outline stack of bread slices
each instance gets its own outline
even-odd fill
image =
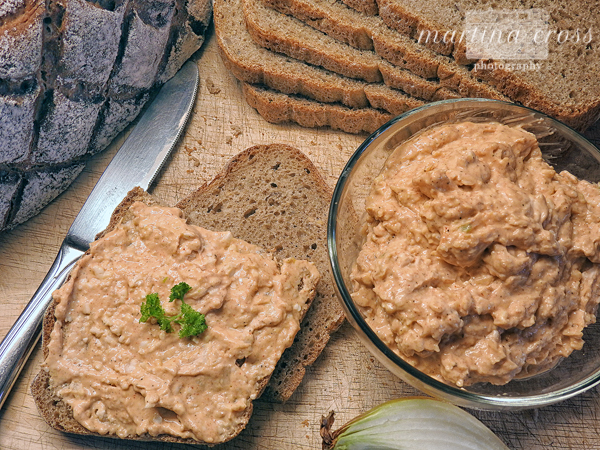
[[[294,122],[307,127],[326,126],[352,133],[371,132],[396,115],[431,101],[464,97],[478,97],[516,102],[539,110],[562,121],[579,130],[589,127],[600,115],[600,80],[595,76],[600,60],[600,48],[590,32],[599,20],[587,3],[567,2],[529,1],[523,4],[508,0],[498,0],[492,8],[506,10],[539,8],[548,13],[548,59],[535,60],[524,70],[515,70],[503,61],[474,61],[466,58],[465,41],[441,40],[447,31],[462,31],[466,12],[491,8],[476,0],[435,3],[412,0],[227,0],[214,0],[214,20],[217,39],[224,63],[242,83],[246,100],[270,123]],[[423,32],[438,33],[439,39],[422,40]],[[570,31],[571,39],[558,38],[558,32]]]

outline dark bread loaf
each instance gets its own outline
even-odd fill
[[[69,185],[81,170],[88,156],[105,148],[138,114],[155,89],[171,77],[191,54],[201,46],[211,17],[211,0],[94,0],[7,0],[0,5],[0,230],[11,228],[32,216]]]
[[[273,251],[277,258],[294,257],[311,260],[321,272],[322,280],[317,286],[318,292],[293,345],[284,354],[272,377],[262,380],[260,389],[265,389],[271,399],[286,400],[302,380],[305,366],[313,362],[326,344],[330,335],[343,322],[343,313],[335,298],[328,271],[325,238],[325,223],[330,192],[314,166],[301,152],[286,146],[272,145],[251,148],[234,158],[215,180],[205,185],[177,205],[184,210],[189,223],[207,228],[231,230],[234,236]],[[48,424],[58,430],[79,434],[92,434],[73,418],[71,408],[58,397],[49,386],[49,374],[42,369],[32,383],[32,393],[41,414]],[[131,191],[115,211],[107,230],[111,230],[122,220],[128,221],[130,213],[128,209],[137,200],[150,205],[158,203],[153,197],[138,188]],[[44,358],[48,353],[47,344],[54,325],[54,303],[45,314],[43,333]],[[195,440],[165,435],[155,436],[143,435],[138,439],[197,444]],[[245,421],[249,420],[252,410],[252,405],[244,412]]]

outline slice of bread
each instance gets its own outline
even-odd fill
[[[310,64],[322,67],[345,76],[371,82],[381,82],[383,79],[379,69],[380,58],[372,52],[358,50],[343,44],[322,33],[315,33],[313,29],[302,22],[291,17],[283,15],[268,7],[260,0],[242,0],[244,15],[249,33],[258,44],[273,51],[285,54],[293,58],[304,61]]]
[[[323,350],[331,334],[343,323],[344,315],[334,290],[327,252],[326,227],[331,191],[311,161],[300,151],[283,144],[251,147],[234,158],[214,180],[199,189],[177,205],[183,210],[191,223],[200,224],[207,229],[221,229],[225,223],[234,236],[271,251],[278,258],[289,258],[304,259],[315,263],[321,275],[315,299],[302,324],[294,345],[285,352],[273,374],[263,397],[279,401],[287,400],[302,380],[307,366],[311,365]]]
[[[551,14],[550,29],[555,31],[555,39],[550,39],[549,58],[542,61],[524,61],[540,65],[536,70],[511,70],[511,64],[501,61],[480,61],[473,66],[465,65],[476,62],[466,57],[466,46],[444,42],[440,38],[418,41],[421,32],[431,30],[441,36],[447,31],[462,31],[465,11],[477,9],[477,2],[465,0],[456,7],[449,5],[440,7],[408,0],[379,0],[379,16],[359,12],[337,1],[319,0],[262,0],[269,6],[294,17],[342,42],[363,49],[373,48],[378,55],[397,66],[402,67],[426,77],[437,77],[440,84],[464,97],[483,97],[514,101],[539,110],[559,119],[579,130],[585,129],[595,121],[600,113],[600,84],[593,75],[593,68],[600,59],[597,46],[583,43],[585,29],[592,29],[597,19],[589,15],[585,6],[556,4],[549,5],[539,2],[537,8],[544,8]],[[253,36],[264,46],[277,45],[282,51],[300,53],[297,47],[303,45],[281,31],[277,39],[268,36],[267,29],[276,30],[268,14],[252,15],[248,23]],[[561,30],[575,30],[583,26],[578,42],[570,41],[559,44],[557,36]],[[578,66],[566,63],[574,54],[581,58],[583,70]],[[508,0],[497,7],[516,8]],[[252,3],[254,9],[260,8],[259,0]],[[282,29],[282,21],[278,20],[277,28]],[[581,18],[581,24],[572,18]],[[257,33],[253,27],[262,31]]]
[[[216,37],[223,62],[243,84],[244,94],[248,102],[270,123],[294,122],[307,127],[327,126],[352,133],[372,132],[390,118],[430,101],[457,98],[465,94],[507,99],[493,92],[480,89],[483,84],[469,79],[465,82],[452,74],[445,75],[444,82],[453,89],[446,88],[438,81],[425,79],[409,71],[398,67],[370,52],[377,62],[376,72],[385,82],[370,82],[350,78],[270,50],[257,44],[250,35],[246,26],[248,19],[245,14],[248,9],[251,15],[259,11],[251,3],[243,12],[243,0],[216,0],[214,6],[214,18]],[[294,20],[264,6],[258,6],[285,20]],[[318,32],[296,20],[297,24],[303,26],[313,35]],[[321,36],[332,42],[335,48],[341,44],[326,35]],[[345,46],[350,53],[361,51]],[[344,64],[343,59],[337,58],[338,63]],[[367,71],[374,69],[367,63]],[[286,28],[292,35],[294,30]]]
[[[318,127],[326,127],[354,134],[373,132],[392,118],[392,115],[373,108],[351,109],[338,104],[322,103],[299,96],[285,94],[260,86],[243,83],[242,87],[244,96],[249,105],[256,109],[261,116],[267,121],[274,124],[293,123],[309,128]]]
[[[298,334],[294,343],[284,354],[272,378],[262,379],[260,390],[267,388],[270,399],[286,400],[301,381],[307,365],[313,362],[323,349],[331,334],[343,321],[343,313],[332,288],[328,266],[325,239],[326,215],[331,193],[315,167],[301,152],[290,147],[279,145],[252,147],[233,159],[217,177],[177,205],[185,211],[189,223],[217,230],[229,229],[237,237],[271,250],[278,259],[289,257],[312,260],[322,274],[314,304],[303,322],[303,330]],[[32,394],[42,416],[51,427],[64,432],[80,434],[92,434],[73,418],[71,408],[58,397],[50,387],[48,373],[42,369],[31,384]],[[122,221],[130,219],[129,207],[138,200],[152,206],[158,203],[157,199],[136,187],[116,209],[106,230],[98,235],[98,239]],[[53,303],[46,312],[42,333],[44,358],[48,353],[47,345],[55,321]],[[143,435],[134,439],[195,444],[199,441],[166,435],[155,436]],[[251,404],[243,414],[244,424],[227,439],[233,438],[244,428],[252,412]]]
[[[40,370],[31,385],[31,392],[39,412],[48,425],[57,430],[69,433],[85,435],[99,435],[84,428],[73,416],[72,408],[59,397],[50,386],[50,375],[44,370]],[[129,207],[137,200],[148,205],[155,205],[160,204],[156,199],[138,187],[129,192],[125,199],[116,208],[106,229],[97,236],[98,239],[111,230],[122,220],[127,220]],[[48,344],[55,322],[54,312],[56,305],[53,301],[45,313],[42,331],[42,345],[44,360],[48,355]],[[140,436],[140,440],[157,440],[167,442],[175,442],[198,443],[191,438],[183,440],[177,437],[163,435],[154,437],[146,435]]]
[[[351,8],[363,13],[370,15],[377,15],[379,8],[376,0],[342,0],[342,2]]]
[[[422,102],[416,99],[429,100],[439,100],[459,97],[458,93],[441,86],[438,82],[427,80],[383,61],[379,68],[385,83],[368,83],[343,76],[266,49],[255,43],[247,31],[242,9],[241,0],[215,0],[214,5],[214,16],[215,32],[220,52],[225,65],[241,81],[256,85],[263,85],[286,94],[299,94],[311,99],[326,103],[339,103],[352,108],[378,107],[371,102],[367,93],[369,87],[377,89],[378,97],[385,95],[388,100],[385,104],[397,104],[403,92],[407,94],[402,100],[411,107],[421,106]],[[397,114],[399,109],[385,109],[392,114]]]

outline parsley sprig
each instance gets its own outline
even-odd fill
[[[176,323],[180,325],[179,337],[182,338],[194,336],[200,334],[205,331],[207,327],[204,314],[198,312],[185,302],[183,298],[185,294],[191,290],[190,286],[183,281],[171,288],[171,293],[169,297],[170,302],[177,300],[181,300],[181,313],[174,316],[167,316],[161,304],[157,293],[148,294],[145,301],[141,305],[141,315],[140,322],[147,322],[150,318],[154,317],[162,330],[169,332],[173,332],[172,323]]]

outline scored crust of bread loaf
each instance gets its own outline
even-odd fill
[[[0,4],[0,178],[18,179],[18,188],[0,191],[0,198],[5,199],[10,191],[13,195],[9,200],[0,202],[0,230],[12,228],[35,214],[67,187],[70,183],[46,183],[46,189],[36,191],[34,177],[41,172],[51,174],[82,165],[92,154],[104,149],[137,115],[152,95],[203,43],[212,12],[210,0],[166,0],[152,1],[130,0],[9,0]],[[21,197],[26,191],[28,198]]]
[[[178,204],[190,222],[209,229],[220,229],[227,223],[227,228],[236,237],[271,251],[277,259],[292,258],[308,260],[315,264],[321,275],[313,303],[302,323],[293,345],[284,352],[262,397],[277,401],[285,401],[290,397],[303,379],[307,366],[311,365],[325,348],[330,336],[343,323],[344,315],[335,293],[328,258],[326,238],[326,227],[331,191],[311,161],[299,150],[283,144],[253,146],[236,156],[214,180],[200,188]]]
[[[262,392],[266,387],[265,396],[275,400],[285,400],[291,395],[303,378],[306,365],[311,364],[322,351],[331,333],[343,322],[343,313],[335,297],[329,276],[325,240],[325,213],[331,193],[311,162],[299,151],[288,146],[270,145],[250,148],[233,159],[213,181],[204,185],[177,205],[184,210],[188,223],[216,230],[228,229],[237,237],[243,240],[248,228],[259,228],[247,210],[253,206],[263,209],[255,215],[263,225],[264,213],[275,214],[274,208],[285,208],[284,220],[269,220],[270,230],[274,238],[251,236],[247,241],[272,251],[278,259],[295,256],[313,261],[322,275],[316,295],[293,345],[283,355],[271,378],[264,378],[259,385]],[[41,415],[50,426],[64,432],[88,435],[98,435],[87,430],[73,418],[71,408],[58,397],[49,386],[49,374],[42,369],[32,382],[31,391]],[[129,207],[137,200],[149,205],[160,204],[155,198],[140,188],[134,188],[115,210],[107,227],[97,238],[101,237],[123,220],[127,221],[130,217]],[[263,180],[272,195],[261,200],[253,185],[240,198],[230,194],[233,186],[244,187],[249,180]],[[44,358],[48,355],[47,343],[55,323],[54,312],[55,304],[53,302],[45,313],[42,333]],[[197,444],[196,440],[166,435],[154,436],[144,435],[129,439]],[[306,239],[301,238],[299,227],[307,225],[304,211],[315,211],[318,221],[306,231]],[[317,242],[317,248],[299,248],[299,243]],[[244,412],[245,423],[250,419],[252,408],[252,403]],[[218,208],[205,211],[207,202],[214,206],[217,199]],[[284,199],[292,202],[284,205],[275,202]],[[293,219],[301,216],[304,221],[293,223]],[[282,187],[273,188],[270,184],[276,182]],[[242,431],[244,424],[230,438]]]

